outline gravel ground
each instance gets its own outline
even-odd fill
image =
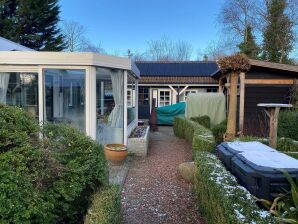
[[[135,158],[129,171],[122,192],[122,215],[124,224],[146,224],[169,223],[178,224],[205,223],[197,210],[190,184],[187,183],[178,175],[177,168],[180,163],[191,160],[191,149],[188,143],[183,140],[176,138],[173,133],[172,128],[168,127],[160,127],[158,132],[151,134],[149,150],[147,158]]]

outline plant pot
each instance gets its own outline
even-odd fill
[[[105,156],[107,160],[112,162],[113,163],[120,163],[127,157],[128,153],[126,146],[122,144],[108,144],[104,146],[104,148]],[[123,149],[116,149],[118,148],[125,148]]]

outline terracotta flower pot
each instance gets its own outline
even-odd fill
[[[122,144],[108,144],[104,146],[104,148],[105,156],[107,160],[112,162],[115,163],[120,163],[127,157],[128,153],[126,146]]]

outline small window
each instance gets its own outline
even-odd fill
[[[192,93],[194,93],[194,94],[198,92],[198,90],[186,90],[184,94],[184,101],[188,100],[187,99],[187,96]]]
[[[159,90],[159,104],[158,102],[159,107],[168,106],[166,105],[171,105],[171,94],[170,90]]]

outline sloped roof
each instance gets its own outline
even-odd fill
[[[220,71],[219,70],[218,65],[214,62],[191,61],[179,61],[167,62],[145,61],[140,62],[136,62],[137,67],[139,68],[141,77],[143,76],[174,77],[210,77]]]
[[[269,69],[282,71],[294,73],[295,75],[297,74],[298,76],[298,66],[296,65],[284,64],[271,62],[259,60],[251,59],[249,59],[249,61],[252,67],[266,68]],[[225,74],[223,74],[220,72],[213,74],[212,77],[217,79],[221,77],[221,76]]]
[[[34,51],[34,50],[21,45],[9,40],[2,37],[0,37],[0,51]]]
[[[298,66],[296,65],[292,65],[286,64],[276,63],[265,61],[249,59],[251,65],[253,66],[264,67],[274,69],[288,71],[293,72],[297,72],[298,74]]]

